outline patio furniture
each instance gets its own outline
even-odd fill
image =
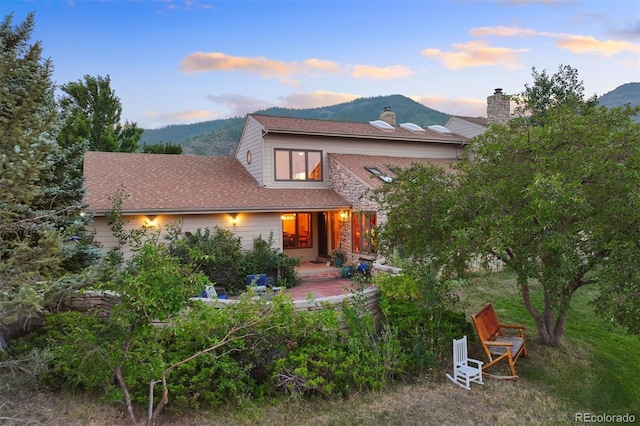
[[[507,376],[494,375],[483,373],[490,377],[501,379],[517,379],[515,368],[515,363],[520,356],[527,357],[528,353],[526,347],[523,325],[505,324],[501,324],[498,320],[491,303],[487,303],[476,314],[472,316],[473,323],[478,335],[483,348],[490,362],[482,367],[484,371],[502,361],[508,362],[511,375]],[[505,334],[507,330],[516,332],[516,334]]]
[[[473,359],[468,358],[467,349],[467,337],[466,335],[459,339],[453,339],[453,376],[447,373],[447,377],[452,381],[465,389],[470,390],[470,383],[474,382],[483,385],[482,374],[483,374],[482,370],[483,362]]]

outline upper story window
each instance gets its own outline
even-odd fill
[[[322,151],[304,150],[275,149],[275,180],[296,181],[322,181]]]

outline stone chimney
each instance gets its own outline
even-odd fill
[[[491,96],[487,97],[487,119],[488,123],[506,124],[510,118],[510,97],[502,93],[502,88],[496,88],[494,94]]]
[[[395,113],[391,111],[391,107],[387,106],[381,114],[380,116],[380,120],[384,121],[389,124],[395,127],[396,125],[396,115]]]

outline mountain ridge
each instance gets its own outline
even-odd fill
[[[257,114],[339,121],[366,122],[377,119],[387,106],[395,113],[399,122],[411,122],[424,127],[431,125],[444,125],[451,115],[430,108],[403,95],[395,94],[391,95],[359,98],[348,102],[327,106],[304,109],[296,109],[273,107],[253,112]],[[234,117],[195,123],[170,125],[157,129],[145,129],[139,144],[173,143],[181,145],[185,154],[229,156],[233,154],[241,135],[246,117]],[[620,86],[598,98],[600,104],[609,108],[627,104],[640,105],[640,82],[631,82]]]

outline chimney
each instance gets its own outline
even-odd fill
[[[487,97],[487,119],[488,123],[506,124],[510,118],[510,97],[502,93],[502,88],[496,88],[494,94],[491,96]]]
[[[387,106],[386,106],[380,116],[380,120],[384,121],[389,124],[395,127],[396,125],[396,115],[395,113],[391,111],[391,107]]]

